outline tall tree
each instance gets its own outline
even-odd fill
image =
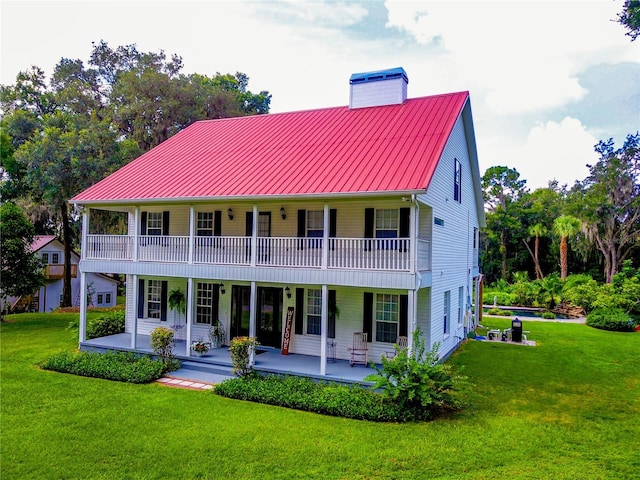
[[[540,237],[546,235],[547,231],[546,227],[542,223],[537,223],[529,228],[529,235],[535,237],[534,244],[534,249],[532,257],[533,257],[536,275],[536,279],[540,279],[544,278],[540,265],[539,256],[539,249]]]
[[[640,34],[640,0],[625,0],[622,11],[617,16],[620,24],[627,29],[626,35],[631,37],[633,42]]]
[[[0,247],[2,252],[1,261],[2,288],[1,290],[3,307],[8,296],[15,296],[30,295],[44,283],[43,266],[41,260],[32,252],[31,247],[35,236],[34,228],[19,207],[13,203],[5,202],[0,207]]]
[[[581,227],[581,223],[579,219],[568,215],[564,215],[557,218],[554,222],[553,227],[554,233],[561,238],[560,247],[560,256],[561,280],[565,280],[568,273],[568,238],[573,236],[579,232]]]
[[[527,191],[525,187],[526,180],[519,179],[520,175],[515,169],[511,169],[505,166],[496,166],[488,168],[482,178],[482,183],[484,199],[489,211],[487,215],[487,230],[489,234],[486,238],[489,245],[497,241],[497,247],[500,257],[500,273],[502,278],[507,279],[508,271],[509,245],[520,244],[520,239],[512,243],[512,237],[521,231],[521,205],[519,201]],[[512,250],[518,247],[513,246]]]
[[[634,250],[640,249],[640,134],[628,135],[622,147],[615,150],[613,140],[601,141],[594,148],[600,155],[599,161],[594,165],[588,165],[590,174],[585,181],[577,184],[572,190],[574,214],[583,221],[587,240],[597,247],[603,256],[605,281],[609,283],[618,271],[623,261],[631,256]]]

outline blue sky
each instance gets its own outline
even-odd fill
[[[160,51],[183,56],[184,72],[205,74],[245,72],[250,78],[251,91],[268,90],[272,95],[272,113],[348,105],[348,79],[352,73],[402,66],[409,75],[409,98],[465,90],[470,90],[481,173],[494,164],[516,168],[531,189],[545,186],[552,178],[570,186],[588,175],[587,165],[597,160],[593,145],[612,136],[619,147],[627,134],[640,131],[640,40],[633,43],[615,19],[623,0],[571,1],[450,1],[430,2],[392,1],[344,2],[300,1],[155,1],[147,0],[62,2],[58,1],[2,0],[0,9],[1,33],[0,84],[12,84],[16,74],[34,64],[44,69],[48,77],[61,57],[88,60],[92,42],[105,41],[112,47],[135,43],[140,51]]]

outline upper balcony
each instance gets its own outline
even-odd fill
[[[46,264],[44,272],[45,278],[48,280],[55,280],[64,278],[65,272],[65,268],[64,264]],[[70,274],[71,278],[77,278],[77,264],[70,264]]]
[[[431,269],[431,242],[423,239],[395,238],[390,239],[370,238],[330,238],[326,239],[302,237],[254,237],[242,236],[173,236],[151,235],[138,236],[124,235],[87,235],[86,248],[82,257],[91,260],[102,260],[201,264],[273,267],[298,267],[314,269],[376,270],[398,272],[426,271]],[[412,254],[414,248],[417,255]]]

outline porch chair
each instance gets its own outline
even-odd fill
[[[350,366],[352,366],[357,363],[357,364],[361,364],[366,366],[368,364],[367,357],[368,351],[368,347],[367,338],[368,334],[363,332],[354,332],[353,337],[353,342],[352,347],[347,349],[350,353]]]
[[[391,359],[398,355],[395,347],[396,344],[398,346],[400,350],[406,350],[408,347],[408,337],[406,336],[398,336],[395,344],[394,345],[394,349],[385,352],[385,355],[387,359]]]

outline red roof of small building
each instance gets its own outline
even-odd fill
[[[102,203],[183,199],[317,195],[424,191],[428,186],[449,136],[468,99],[468,91],[406,100],[403,104],[355,109],[341,107],[196,122],[72,199],[76,203]]]
[[[34,237],[33,241],[30,246],[31,252],[36,252],[48,244],[55,240],[56,240],[56,236],[52,235],[45,235],[39,236]]]

